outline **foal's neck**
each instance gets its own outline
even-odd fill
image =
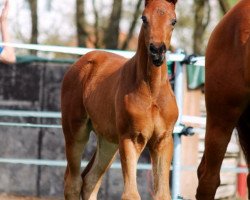
[[[152,62],[149,58],[148,50],[145,43],[144,31],[142,30],[141,29],[138,41],[138,46],[135,57],[136,61],[135,60],[136,70],[136,82],[140,84],[142,82],[146,83],[149,87],[152,97],[157,97],[159,93],[161,85],[167,81],[167,75],[166,70],[167,72],[167,67],[165,62],[159,67],[154,66]]]

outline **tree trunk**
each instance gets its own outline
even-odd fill
[[[84,8],[84,0],[76,0],[76,18],[77,34],[77,38],[78,46],[85,47],[86,47],[86,43],[88,35],[87,31],[86,30],[86,24]]]
[[[219,0],[219,4],[221,9],[223,13],[223,15],[227,13],[227,12],[230,8],[230,4],[229,4],[228,0]]]
[[[104,41],[105,47],[109,49],[116,49],[118,48],[119,32],[119,25],[121,17],[122,5],[122,0],[114,0],[113,3],[113,7],[110,19],[109,20],[109,24],[105,32]]]
[[[100,37],[99,33],[100,29],[99,24],[99,13],[96,7],[96,0],[92,0],[93,10],[95,18],[94,29],[95,40],[94,43],[93,41],[95,48],[99,48],[101,47],[100,42]]]
[[[138,0],[135,11],[133,16],[133,20],[129,29],[128,35],[127,36],[122,46],[123,51],[124,50],[128,48],[128,45],[133,35],[136,25],[138,18],[140,15],[140,8],[142,1],[143,0]]]
[[[30,43],[33,44],[38,44],[38,22],[37,5],[37,0],[28,0],[29,8],[30,6],[31,16],[32,25],[31,32],[31,36]],[[32,50],[29,52],[32,54],[36,54],[36,51]]]
[[[206,28],[210,20],[210,9],[209,0],[194,0],[195,14],[195,20],[193,38],[193,52],[196,54],[200,55],[204,54],[203,47],[203,39]]]

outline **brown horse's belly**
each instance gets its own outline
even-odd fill
[[[113,126],[113,122],[111,122],[107,123],[106,120],[103,120],[101,123],[100,121],[96,122],[94,120],[90,120],[92,121],[93,130],[97,136],[100,136],[104,138],[111,143],[118,144],[119,142],[119,138],[116,129],[117,128]]]
[[[112,97],[112,90],[106,91],[106,95],[101,95],[97,97],[96,95],[90,95],[89,99],[85,102],[85,107],[89,116],[90,120],[91,120],[94,131],[97,135],[104,137],[107,140],[112,143],[118,143],[118,137],[116,129],[116,122],[115,115],[114,100]]]

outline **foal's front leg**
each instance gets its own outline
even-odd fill
[[[123,174],[124,182],[124,191],[122,196],[122,200],[139,200],[141,199],[137,188],[136,173],[137,169],[137,163],[140,155],[145,146],[145,141],[142,135],[140,133],[139,135],[132,138],[128,136],[122,136],[120,140],[119,148],[121,160]]]
[[[150,153],[152,160],[153,173],[154,181],[154,200],[169,200],[171,199],[169,186],[169,176],[172,158],[173,150],[173,145],[172,132],[166,132],[160,137],[152,138],[149,142],[149,147]]]

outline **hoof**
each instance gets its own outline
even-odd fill
[[[138,194],[123,194],[121,200],[141,200],[140,195]]]

